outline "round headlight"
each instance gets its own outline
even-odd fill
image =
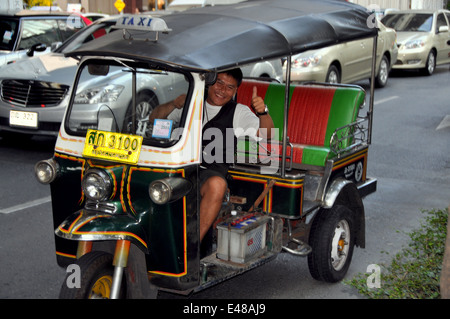
[[[175,177],[170,177],[159,180],[153,181],[149,186],[149,196],[155,203],[160,204],[164,204],[170,202],[175,201],[185,196],[189,193],[192,188],[192,184],[187,180],[183,178]]]
[[[87,171],[82,181],[82,187],[83,191],[87,198],[96,201],[100,201],[108,199],[111,196],[113,185],[110,175],[104,171],[99,169],[92,169]]]
[[[155,203],[160,204],[164,204],[168,202],[171,197],[171,190],[169,186],[162,180],[158,180],[151,183],[149,187],[149,195],[150,197]]]
[[[35,175],[38,181],[43,184],[48,184],[55,180],[59,170],[56,162],[53,158],[48,160],[43,160],[36,163],[35,168]]]

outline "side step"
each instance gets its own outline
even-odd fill
[[[298,239],[294,238],[290,238],[288,244],[289,246],[289,243],[293,243],[297,245],[297,247],[295,248],[290,248],[286,246],[282,246],[283,250],[294,255],[303,257],[308,255],[312,250],[311,246]]]

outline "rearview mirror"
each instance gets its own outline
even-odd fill
[[[109,72],[109,65],[103,65],[93,64],[89,64],[88,67],[88,71],[90,75],[94,75],[103,76],[107,75]]]
[[[38,44],[34,44],[27,52],[27,54],[30,58],[31,57],[34,55],[34,52],[42,52],[46,50],[47,48],[46,44],[40,43],[36,43]]]

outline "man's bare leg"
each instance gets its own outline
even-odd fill
[[[207,179],[202,186],[200,190],[201,199],[200,206],[200,241],[202,241],[205,235],[217,217],[220,210],[227,187],[226,181],[222,178],[218,176],[212,176]]]

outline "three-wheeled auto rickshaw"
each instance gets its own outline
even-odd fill
[[[334,283],[344,277],[350,265],[354,246],[365,248],[365,216],[362,198],[376,190],[376,180],[366,176],[371,136],[374,74],[371,83],[370,107],[361,111],[367,95],[361,86],[312,83],[293,86],[288,73],[284,83],[244,79],[235,96],[237,103],[250,106],[254,86],[265,102],[277,132],[270,140],[245,137],[236,142],[232,165],[227,176],[228,191],[218,216],[206,238],[199,241],[199,201],[198,175],[202,159],[202,127],[206,87],[214,83],[217,73],[266,59],[285,58],[289,68],[292,54],[341,42],[372,37],[376,53],[377,30],[368,22],[371,13],[354,4],[333,0],[249,0],[234,5],[207,7],[155,18],[147,15],[123,15],[111,33],[89,43],[68,54],[80,60],[69,103],[56,143],[54,157],[36,163],[36,175],[40,182],[50,184],[55,232],[56,255],[59,266],[80,270],[78,279],[69,271],[60,293],[61,298],[147,298],[159,290],[182,294],[194,293],[273,260],[281,252],[307,257],[312,278]],[[173,100],[184,93],[186,98],[178,119],[162,118],[148,119],[156,106]]]

